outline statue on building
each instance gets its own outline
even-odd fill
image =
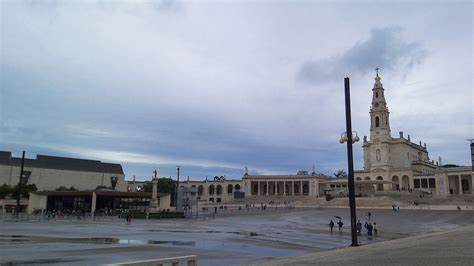
[[[247,176],[248,176],[248,168],[249,167],[245,166],[245,171],[244,175]]]
[[[155,168],[152,173],[153,173],[153,178],[156,179],[157,177],[157,171]]]

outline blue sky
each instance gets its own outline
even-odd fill
[[[224,175],[228,178],[240,178],[246,165],[252,174],[295,173],[299,170],[310,170],[314,162],[317,172],[330,174],[347,167],[345,146],[338,143],[340,133],[345,130],[343,80],[347,74],[351,79],[353,127],[362,137],[369,132],[369,109],[375,67],[380,67],[391,117],[392,136],[397,137],[400,130],[415,142],[426,142],[432,159],[443,157],[443,163],[470,164],[470,153],[467,139],[473,137],[473,3],[469,1],[309,1],[140,1],[30,1],[1,1],[0,94],[0,149],[12,151],[17,157],[26,149],[28,157],[43,154],[95,159],[123,164],[127,178],[148,179],[155,167],[161,176],[176,176],[176,165],[182,166],[182,176],[201,181],[206,176]],[[362,169],[362,148],[359,142],[355,147],[355,166]]]

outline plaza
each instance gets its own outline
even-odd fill
[[[347,247],[350,243],[349,213],[347,209],[284,208],[269,208],[265,211],[260,210],[240,211],[227,209],[227,214],[218,212],[214,219],[156,220],[134,220],[130,226],[123,220],[112,219],[82,220],[34,220],[19,222],[2,221],[0,225],[0,263],[53,263],[57,265],[92,265],[191,255],[198,255],[198,265],[235,265],[266,261],[271,264],[273,259],[302,255]],[[361,236],[358,241],[364,246],[370,247],[373,243],[425,234],[436,231],[441,232],[457,228],[474,223],[474,216],[471,211],[458,211],[402,210],[397,214],[387,209],[358,209],[360,220],[365,221],[365,212],[372,211],[372,221],[376,221],[379,226],[379,235],[375,237]],[[327,225],[334,216],[340,216],[345,223],[342,233],[336,232],[331,234]],[[468,245],[464,248],[472,249],[472,245]],[[443,252],[442,245],[438,252]]]

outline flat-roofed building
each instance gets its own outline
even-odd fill
[[[54,190],[60,187],[73,187],[79,190],[93,190],[100,186],[107,187],[113,187],[118,191],[127,191],[127,184],[121,164],[106,163],[96,160],[92,160],[62,157],[42,155],[37,155],[35,159],[25,158],[24,167],[24,176],[28,179],[28,184],[36,184],[38,191],[47,190]],[[10,151],[0,151],[0,185],[5,184],[13,187],[18,184],[20,175],[21,162],[22,158],[13,157]]]

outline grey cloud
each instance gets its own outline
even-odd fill
[[[363,42],[359,42],[341,54],[328,58],[317,60],[309,60],[303,63],[298,74],[298,79],[311,83],[319,83],[333,80],[335,77],[340,78],[341,73],[353,75],[362,75],[372,68],[379,67],[387,71],[400,70],[408,71],[425,59],[429,51],[418,42],[406,42],[401,37],[401,29],[396,27],[389,28],[372,29],[369,38]]]

